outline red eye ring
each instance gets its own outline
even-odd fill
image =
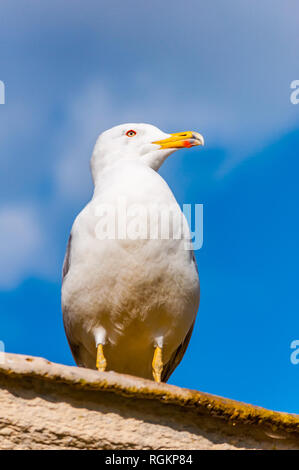
[[[136,135],[136,131],[135,131],[131,129],[132,130],[127,131],[126,134],[128,137],[132,137]]]

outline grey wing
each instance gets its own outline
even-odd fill
[[[68,324],[66,311],[67,310],[63,309],[63,320],[64,328],[67,339],[71,352],[76,363],[79,367],[84,367],[84,364],[81,358],[81,350],[80,345],[75,342],[72,337],[71,333],[71,329]]]
[[[185,353],[189,343],[193,330],[195,322],[195,320],[194,320],[184,340],[173,354],[168,362],[164,365],[162,373],[162,381],[166,383],[170,376],[181,361]],[[193,250],[191,250],[190,254],[195,265],[195,267],[198,274],[198,269],[195,256]]]
[[[72,233],[71,233],[68,240],[65,257],[64,260],[62,272],[62,283],[64,279],[69,270],[70,264],[71,247],[72,237]]]
[[[162,382],[167,382],[170,376],[181,361],[185,353],[189,343],[191,337],[195,322],[195,320],[194,320],[184,340],[177,349],[172,355],[169,361],[164,365],[162,373]]]
[[[198,268],[194,252],[194,250],[190,250],[192,251],[190,253],[194,264],[197,272],[198,275],[199,273]]]
[[[73,356],[78,366],[83,366],[83,365],[80,358],[80,347],[72,340],[66,318],[67,317],[65,308],[63,308],[63,319],[64,327],[67,339]],[[71,250],[72,238],[72,234],[70,234],[67,245],[62,271],[62,284],[64,280],[68,272],[70,267]]]

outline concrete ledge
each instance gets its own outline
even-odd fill
[[[5,354],[5,363],[0,365],[0,449],[299,449],[299,416],[276,412],[208,394],[164,384],[157,384],[151,381],[112,372],[102,372],[52,363],[42,358],[10,354]]]

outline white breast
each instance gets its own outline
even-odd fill
[[[65,319],[65,323],[72,341],[81,348],[81,361],[88,367],[95,367],[95,332],[102,328],[106,331],[106,351],[108,368],[119,371],[151,378],[151,363],[153,347],[158,338],[163,338],[163,354],[166,362],[184,339],[195,318],[199,301],[199,281],[192,254],[185,243],[189,236],[186,228],[182,239],[172,239],[173,231],[178,230],[179,217],[175,218],[170,233],[170,239],[145,240],[119,239],[99,240],[97,232],[99,221],[99,212],[105,205],[115,207],[122,201],[129,207],[136,203],[152,211],[154,206],[171,206],[178,217],[182,214],[169,187],[159,174],[142,164],[126,162],[123,166],[106,173],[102,185],[96,188],[93,198],[78,216],[73,226],[69,271],[64,281],[62,291],[62,303]]]

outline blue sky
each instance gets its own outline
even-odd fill
[[[169,132],[196,130],[205,135],[205,149],[176,152],[160,170],[180,203],[204,203],[204,245],[196,254],[200,274],[202,298],[195,330],[185,358],[171,378],[172,383],[275,409],[299,413],[299,367],[290,363],[290,343],[299,337],[298,264],[298,190],[299,106],[290,103],[290,82],[299,78],[298,55],[299,5],[295,0],[199,1],[151,1],[148,5],[137,2],[74,0],[70,3],[55,1],[11,0],[0,6],[1,80],[5,83],[6,103],[0,107],[0,337],[8,351],[45,357],[52,361],[73,364],[63,329],[60,307],[60,273],[67,238],[74,218],[89,199],[92,189],[88,160],[98,134],[111,126],[125,122],[149,122]]]

